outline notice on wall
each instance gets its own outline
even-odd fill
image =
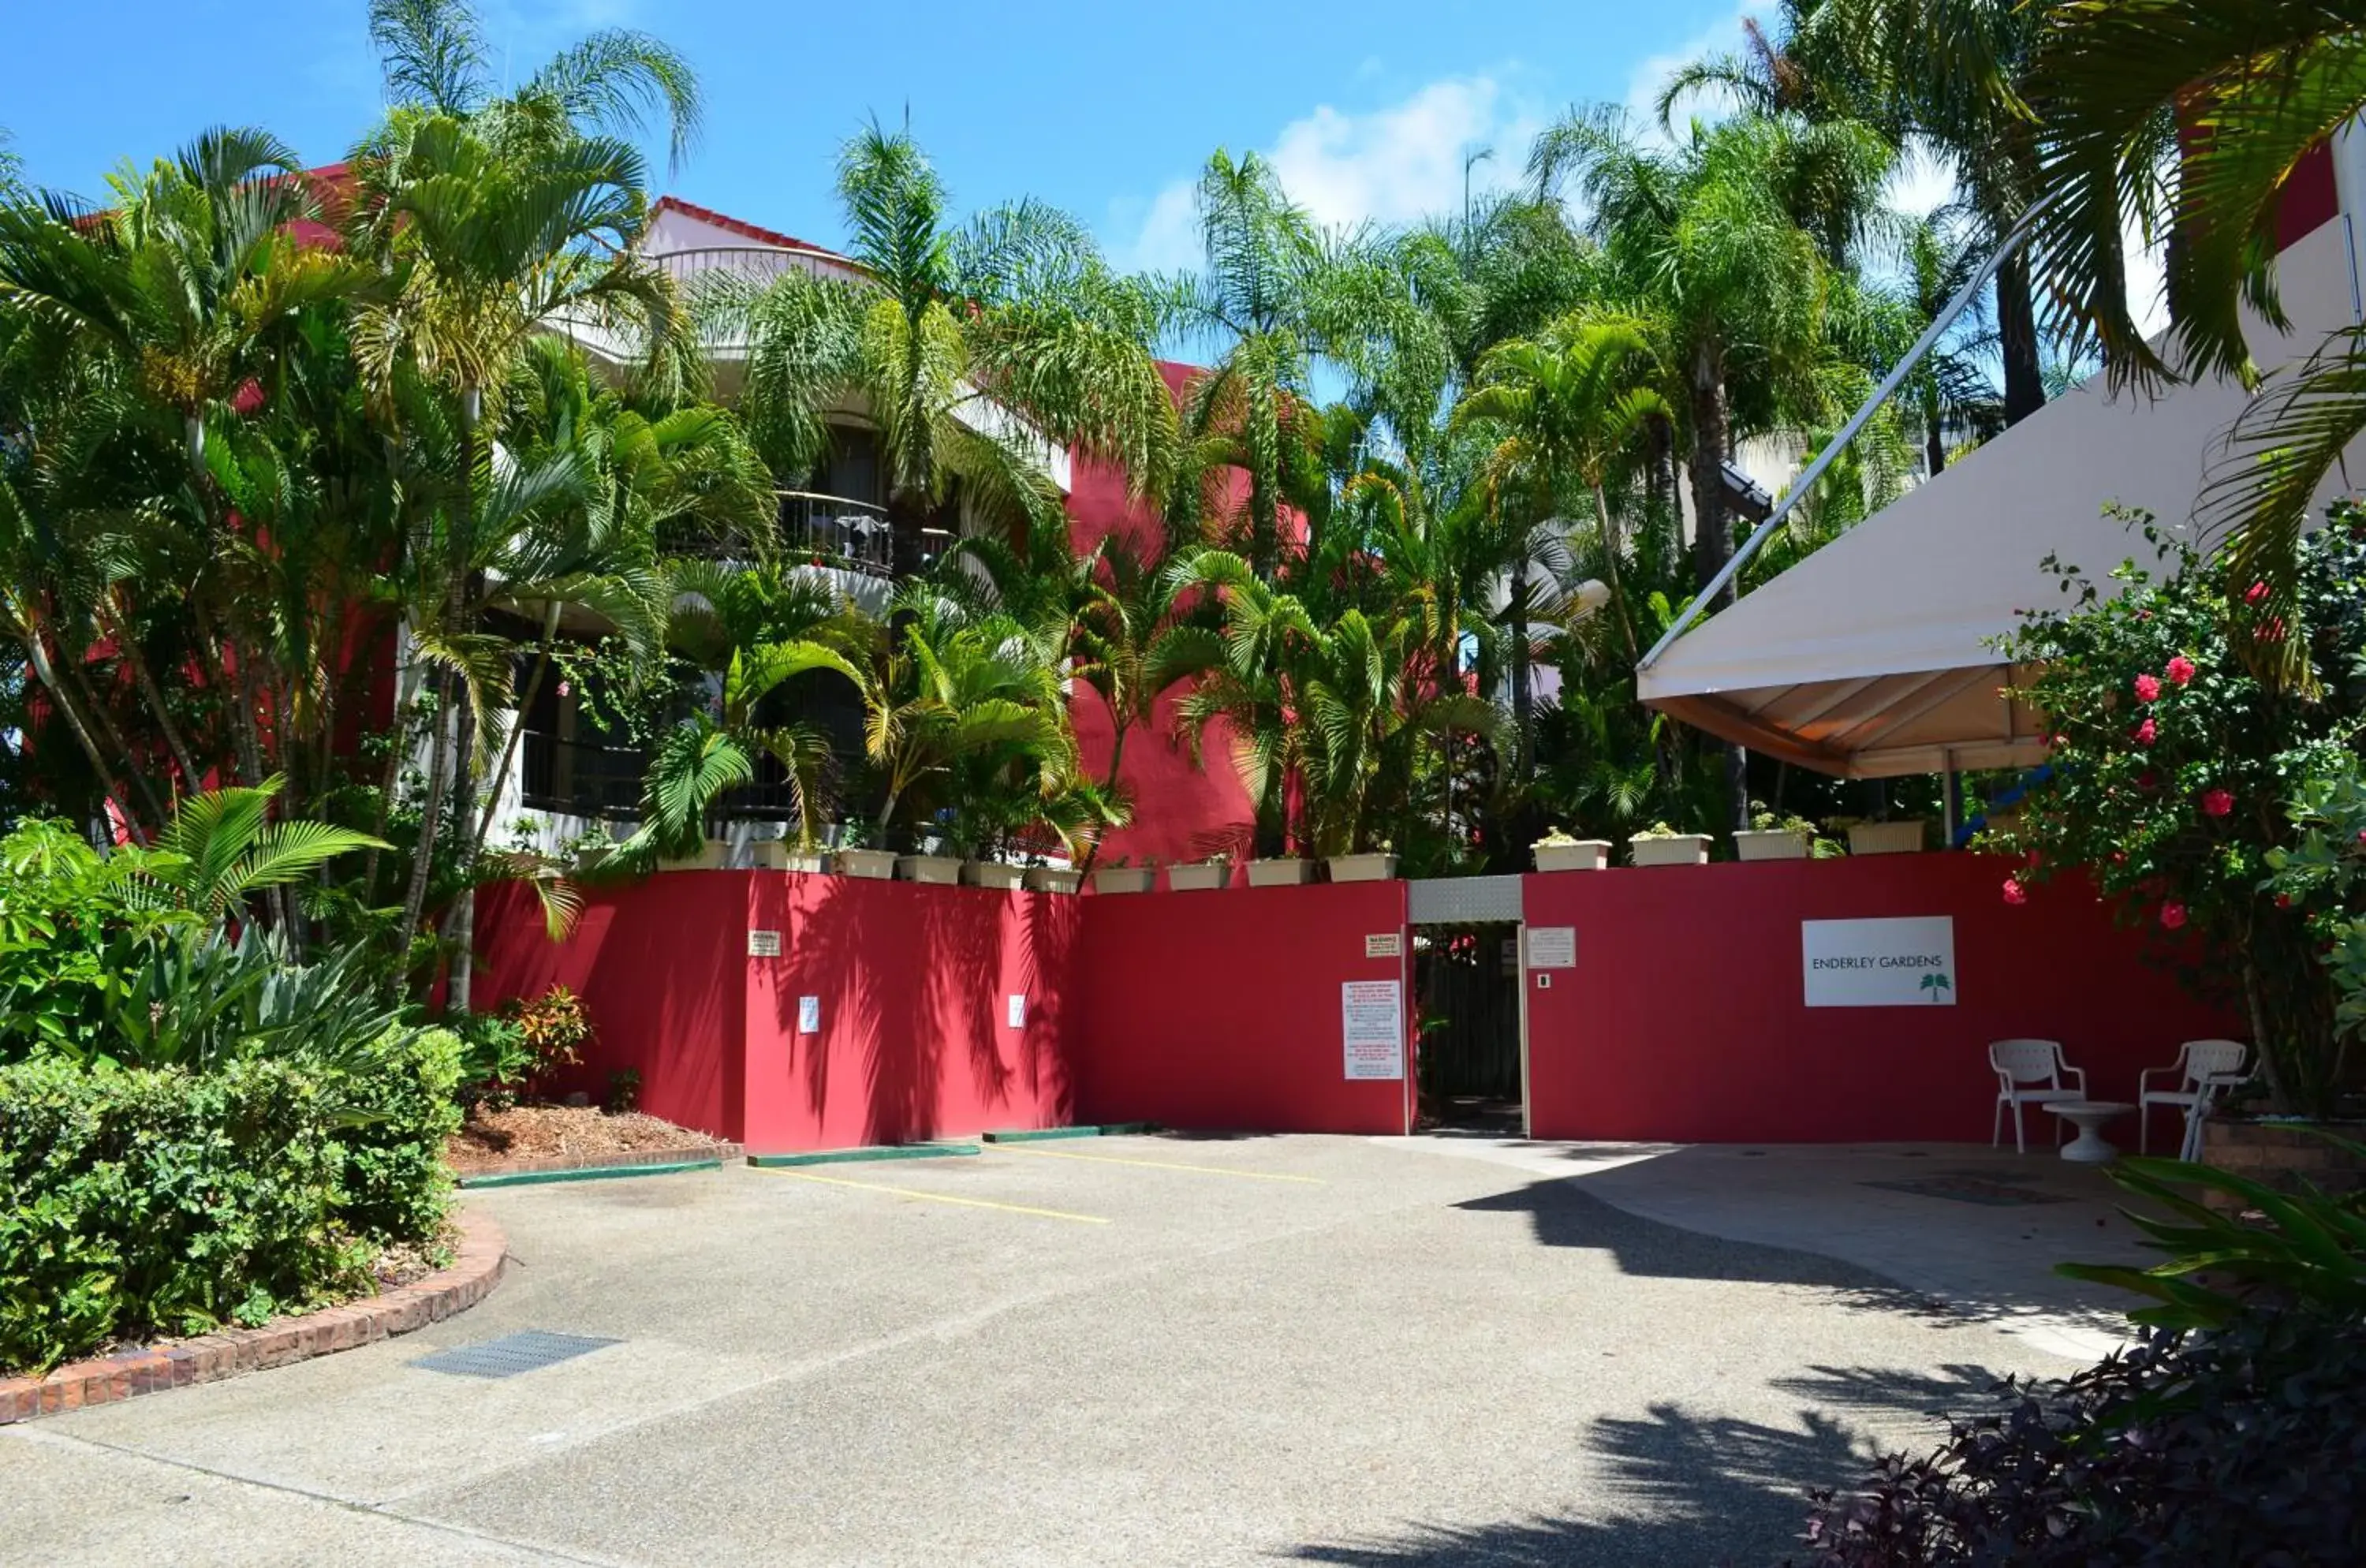
[[[1529,965],[1532,969],[1570,968],[1575,965],[1576,947],[1574,927],[1527,927],[1527,934]]]
[[[1957,998],[1952,917],[1802,921],[1804,997],[1807,1007],[1954,1006]]]
[[[1012,1029],[1024,1029],[1026,1021],[1027,999],[1025,994],[1011,994],[1007,997],[1007,1026]]]
[[[772,930],[750,930],[748,934],[748,954],[751,957],[779,957],[783,953],[782,932]]]
[[[801,1034],[813,1034],[820,1032],[820,998],[817,996],[801,996],[798,999],[797,1032]]]
[[[1401,1080],[1403,1076],[1403,1017],[1400,982],[1392,980],[1343,982],[1342,986],[1343,1033],[1345,1047],[1345,1076],[1349,1080]]]
[[[1397,958],[1402,956],[1402,934],[1395,932],[1368,934],[1365,938],[1365,956],[1369,959]]]

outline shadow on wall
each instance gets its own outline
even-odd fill
[[[1901,1446],[1857,1424],[1869,1419],[1894,1432],[1936,1412],[1961,1414],[1991,1404],[1999,1376],[1983,1367],[1958,1365],[1939,1374],[1874,1368],[1819,1368],[1774,1385],[1806,1401],[1795,1427],[1691,1415],[1673,1404],[1654,1404],[1645,1417],[1597,1419],[1583,1441],[1591,1464],[1605,1477],[1598,1514],[1546,1516],[1480,1525],[1414,1525],[1393,1536],[1300,1546],[1288,1555],[1298,1561],[1369,1568],[1677,1568],[1682,1565],[1763,1564],[1795,1550],[1809,1509],[1809,1487],[1853,1484],[1878,1451]]]
[[[788,897],[785,964],[759,1025],[782,1045],[791,1097],[749,1134],[768,1149],[899,1143],[1066,1118],[1074,1093],[1061,1003],[1075,928],[1074,899],[977,889],[923,887],[836,878],[802,878]],[[796,1033],[799,996],[817,996],[823,1014],[821,1033]],[[1005,1010],[1013,992],[1028,998],[1025,1025],[1010,1029]],[[751,1047],[756,1060],[772,1060],[771,1050]]]

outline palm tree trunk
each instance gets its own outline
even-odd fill
[[[158,728],[181,773],[185,790],[193,794],[203,789],[202,777],[185,737],[173,717],[142,649],[131,634],[128,619],[120,613],[112,590],[99,596],[98,604],[104,625],[131,667],[145,703],[156,717]]]
[[[84,750],[105,794],[114,802],[136,837],[143,839],[147,836],[134,815],[131,799],[121,786],[95,739],[84,718],[73,698],[62,681],[39,632],[28,628],[20,636],[36,673]]]
[[[1995,281],[1998,325],[2004,381],[2004,415],[2008,425],[2018,423],[2044,406],[2045,400],[2031,270],[2025,253],[2018,253],[1998,267]]]
[[[457,707],[449,698],[450,674],[439,671],[436,679],[438,707],[434,734],[430,751],[427,789],[397,942],[398,962],[405,961],[419,930],[444,804],[451,736]]]
[[[1721,468],[1730,444],[1728,402],[1719,357],[1707,345],[1696,351],[1693,371],[1694,449],[1691,478],[1696,521],[1696,568],[1697,585],[1703,593],[1731,556],[1731,532],[1726,521]],[[1720,741],[1729,828],[1747,829],[1749,819],[1745,754],[1740,747]],[[1736,587],[1729,581],[1710,609],[1733,603]]]
[[[481,844],[489,830],[524,728],[525,721],[546,674],[560,614],[560,604],[555,600],[548,606],[534,668],[518,701],[501,755],[490,775],[490,788],[474,832],[475,841]]]
[[[1514,716],[1521,750],[1520,773],[1523,779],[1533,775],[1533,699],[1530,677],[1530,654],[1528,619],[1528,562],[1525,539],[1513,563],[1511,574],[1511,679]]]
[[[1926,415],[1926,459],[1929,478],[1936,478],[1945,468],[1945,446],[1940,415],[1934,411]]]
[[[1620,546],[1603,485],[1596,481],[1592,487],[1597,508],[1598,530],[1603,545],[1606,575],[1614,606],[1628,649],[1630,663],[1640,662],[1641,651],[1624,592],[1619,564]]]

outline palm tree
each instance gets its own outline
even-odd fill
[[[1177,329],[1215,347],[1214,364],[1188,389],[1184,420],[1191,476],[1202,479],[1181,499],[1221,510],[1245,506],[1248,559],[1268,577],[1280,566],[1284,513],[1320,504],[1305,489],[1319,479],[1327,426],[1310,389],[1318,361],[1344,372],[1409,444],[1423,441],[1450,369],[1449,349],[1438,318],[1425,309],[1393,254],[1394,241],[1374,233],[1325,234],[1287,197],[1268,164],[1253,152],[1236,161],[1220,149],[1205,168],[1197,192],[1206,265],[1202,276],[1170,281],[1168,310]],[[1245,493],[1234,501],[1219,475],[1230,469],[1244,476]]]
[[[890,133],[873,122],[841,149],[838,182],[858,277],[821,277],[793,268],[764,288],[718,277],[703,304],[712,328],[749,344],[741,412],[775,474],[806,472],[828,443],[828,412],[852,403],[874,424],[881,446],[890,521],[907,557],[926,528],[963,533],[949,507],[1014,539],[1061,520],[1061,500],[1046,468],[1047,443],[1120,465],[1140,494],[1161,496],[1174,460],[1174,405],[1147,348],[1158,323],[1150,294],[1109,270],[1087,232],[1065,215],[1031,202],[989,210],[958,230],[950,224],[946,187],[908,130]]]
[[[353,334],[363,381],[389,413],[407,378],[449,394],[455,438],[440,499],[411,541],[413,638],[436,670],[441,716],[431,750],[426,795],[397,944],[406,951],[421,920],[448,789],[456,780],[463,864],[475,854],[468,785],[477,769],[460,757],[464,692],[480,729],[474,764],[488,761],[493,713],[508,704],[508,659],[479,637],[480,615],[494,584],[516,597],[517,580],[493,564],[554,505],[578,502],[585,472],[571,456],[523,471],[496,461],[500,407],[487,403],[535,336],[557,330],[599,333],[635,345],[654,365],[682,349],[670,282],[633,249],[647,214],[644,166],[629,144],[596,135],[504,145],[488,138],[484,121],[428,110],[400,109],[354,159],[356,193],[346,237],[355,257],[376,269],[379,280],[355,313]],[[531,548],[540,567],[588,568],[594,558],[551,554],[546,538]],[[453,936],[465,947],[473,899],[464,891]],[[456,986],[455,1004],[465,1008],[465,986]]]
[[[2036,239],[2077,346],[2099,345],[2114,386],[2220,374],[2258,380],[2242,330],[2246,309],[2282,323],[2276,288],[2277,227],[2283,199],[2306,155],[2366,113],[2366,30],[2349,9],[2290,0],[2130,0],[2118,6],[2060,3],[2046,13],[2026,95],[2042,118],[2037,186],[2047,205]],[[2265,581],[2272,590],[2269,612],[2297,624],[2296,553],[2313,497],[2366,423],[2366,330],[2336,330],[2255,398],[2206,483],[2199,509],[2206,525],[2233,532],[2229,567],[2240,581]],[[2125,232],[2158,237],[2169,188],[2175,190],[2175,230],[2166,253],[2170,353],[2146,342],[2126,293]],[[2302,674],[2304,638],[2282,644],[2287,679]]]
[[[299,883],[342,854],[384,845],[366,835],[314,820],[269,820],[270,810],[285,782],[275,774],[259,786],[223,788],[186,798],[150,850],[136,861],[140,875],[175,907],[198,911],[214,922],[242,916],[248,898],[259,891]]]
[[[1499,436],[1481,468],[1491,504],[1500,508],[1508,501],[1531,527],[1548,522],[1572,483],[1589,491],[1595,513],[1601,556],[1631,657],[1641,657],[1619,575],[1624,548],[1607,495],[1613,469],[1629,452],[1651,420],[1670,418],[1668,404],[1651,384],[1659,369],[1645,325],[1628,318],[1579,315],[1564,320],[1536,339],[1516,339],[1498,345],[1480,363],[1476,385],[1453,412],[1454,427],[1490,426]],[[1515,717],[1524,738],[1533,733],[1523,624],[1515,627]],[[1514,602],[1526,603],[1526,558],[1514,565]]]
[[[662,118],[668,132],[670,159],[677,166],[698,137],[704,101],[695,73],[682,55],[650,35],[625,28],[601,28],[566,49],[515,86],[496,90],[492,46],[470,0],[370,0],[368,21],[390,105],[450,118],[478,119],[489,139],[508,146],[527,139],[549,143],[603,132],[633,136]]]
[[[2058,0],[1821,0],[1795,23],[1794,37],[1806,54],[1850,75],[1866,115],[1939,158],[1953,175],[1965,207],[1977,218],[1983,252],[1996,250],[2029,209],[2039,185],[2039,126],[2028,100],[2029,74],[2041,34],[2056,9],[2083,9]],[[2007,259],[1997,270],[1994,297],[2006,423],[2019,423],[2045,401],[2043,347],[2028,249]]]

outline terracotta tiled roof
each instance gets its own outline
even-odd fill
[[[747,222],[671,195],[659,197],[653,208],[654,212],[672,210],[763,244],[812,252],[843,260],[836,252],[784,233]]]

